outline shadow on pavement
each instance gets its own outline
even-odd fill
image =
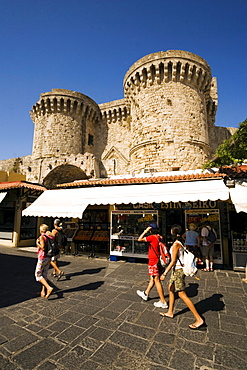
[[[225,305],[222,301],[223,295],[221,294],[213,294],[212,296],[195,303],[195,306],[199,314],[202,315],[207,312],[210,311],[220,311],[224,310]],[[194,284],[190,283],[186,290],[188,297],[194,297],[198,295],[198,290],[199,284]],[[173,316],[178,316],[184,313],[189,311],[189,310],[186,306],[186,308],[174,314],[176,315]],[[176,295],[176,299],[180,299],[177,297]]]
[[[100,267],[102,268],[98,268],[88,269],[84,270],[73,273],[66,274],[66,277],[68,281],[71,277],[72,277],[84,275],[88,275],[100,273],[103,270],[107,268],[105,267]]]
[[[0,253],[0,308],[17,304],[38,297],[40,287],[40,283],[36,282],[34,275],[37,259],[36,255],[32,256],[15,255]],[[62,298],[63,293],[84,290],[94,290],[99,288],[105,282],[103,281],[95,282],[64,290],[60,290],[56,291],[56,286],[50,278],[49,280],[52,286],[54,286],[54,293],[57,294],[58,298]],[[94,268],[66,275],[64,277],[69,280],[73,276],[89,274],[97,274],[106,267]],[[70,264],[60,260],[58,264],[60,267]]]
[[[56,289],[51,297],[50,295],[49,301],[50,300],[60,299],[63,298],[64,293],[76,292],[85,290],[88,291],[96,290],[104,284],[104,281],[100,281],[96,282],[90,283],[73,288],[60,290],[56,291]],[[56,293],[57,297],[53,297]]]

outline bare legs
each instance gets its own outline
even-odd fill
[[[42,288],[40,293],[41,297],[43,297],[48,298],[52,292],[53,290],[53,288],[48,284],[47,279],[47,272],[49,267],[50,261],[50,259],[49,258],[45,258],[47,259],[39,260],[37,262],[35,273],[36,280],[38,281],[42,284]]]
[[[53,289],[48,283],[43,276],[40,280],[39,280],[42,285],[41,296],[47,298],[49,298],[50,294],[52,293]]]
[[[204,322],[203,320],[197,311],[193,303],[187,295],[185,291],[182,291],[178,292],[179,297],[181,298],[190,310],[194,316],[196,321],[191,325],[188,325],[192,328],[197,328],[203,324]]]
[[[155,285],[161,301],[163,303],[167,302],[165,300],[163,288],[162,284],[161,284],[159,276],[150,276],[150,280],[147,289],[145,290],[145,294],[148,296],[150,292],[154,285]]]
[[[185,291],[179,291],[178,294],[179,298],[181,298],[190,310],[194,316],[195,318],[195,322],[188,326],[192,329],[196,329],[201,326],[204,322],[202,318],[197,311],[193,303],[187,295]],[[175,293],[175,289],[174,284],[169,284],[168,288],[169,294],[169,307],[167,312],[165,313],[161,313],[162,316],[164,316],[172,318],[174,317],[174,313]]]
[[[167,313],[166,313],[163,315],[171,318],[173,318],[174,314],[173,312],[174,312],[175,295],[175,291],[174,284],[169,284],[168,288],[169,296],[169,307]]]
[[[50,263],[54,270],[53,272],[53,276],[54,274],[55,276],[57,271],[58,275],[61,275],[62,273],[62,269],[61,271],[57,265],[57,262],[55,261],[51,261]]]

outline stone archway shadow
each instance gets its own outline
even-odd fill
[[[64,164],[59,166],[58,166],[51,171],[49,173],[44,179],[43,181],[43,185],[48,189],[52,189],[56,188],[56,184],[60,184],[72,182],[76,180],[83,180],[88,179],[88,177],[83,170],[82,170],[78,167],[74,165],[68,164]]]

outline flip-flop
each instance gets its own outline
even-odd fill
[[[205,323],[200,324],[202,325],[197,326],[193,324],[189,325],[189,328],[192,330],[206,330],[206,326]]]
[[[57,280],[58,282],[63,275],[64,277],[64,272],[62,271],[59,275],[58,273]]]
[[[170,318],[172,319],[173,317],[172,316],[168,316],[167,313],[159,313],[160,316]]]

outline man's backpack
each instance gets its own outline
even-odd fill
[[[45,245],[45,249],[44,250],[47,257],[53,257],[59,254],[59,249],[56,241],[55,238],[47,236],[49,235],[42,235],[45,236],[46,241]]]
[[[206,229],[208,230],[208,236],[207,234],[206,238],[209,243],[213,243],[215,242],[217,238],[215,233],[212,228],[209,229],[206,225]]]
[[[159,260],[161,267],[164,268],[169,264],[171,260],[171,256],[169,251],[165,244],[160,236],[157,236],[157,237],[159,244],[160,257]]]
[[[58,231],[58,233],[57,242],[59,246],[63,247],[67,246],[67,238],[63,230],[61,229],[56,231]]]
[[[183,246],[184,258],[184,263],[181,263],[180,259],[178,257],[178,259],[180,263],[183,268],[183,271],[186,276],[190,276],[193,277],[197,272],[197,270],[195,258],[194,254],[189,251],[188,249]],[[181,244],[182,246],[182,243]]]

